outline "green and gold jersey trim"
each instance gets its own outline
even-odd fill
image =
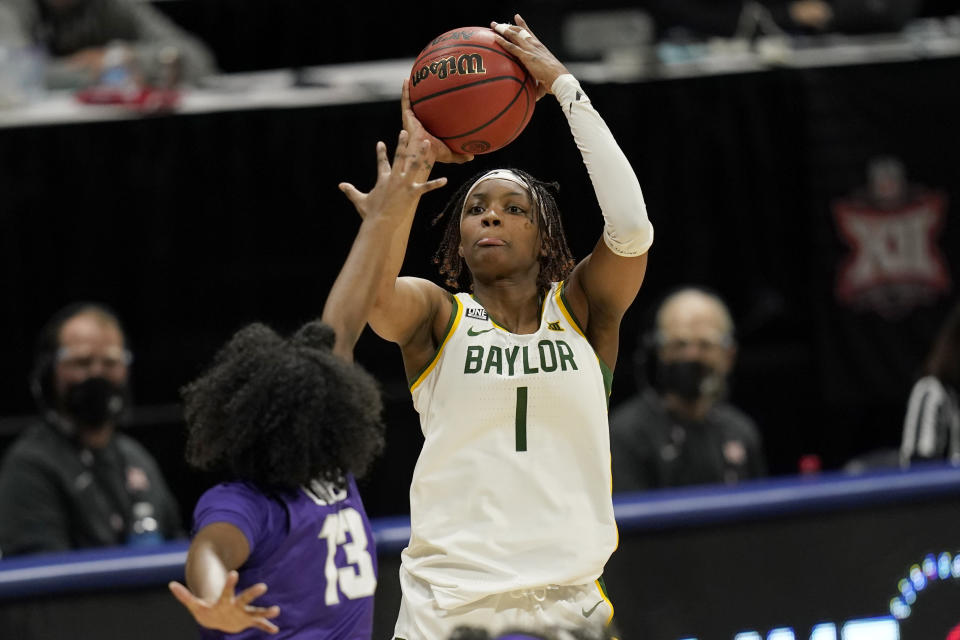
[[[612,391],[612,385],[613,373],[607,365],[598,356],[597,359],[600,367],[608,404],[609,406],[609,401]]]
[[[487,314],[489,320],[493,326],[507,333],[514,333],[497,322],[481,303],[477,299],[471,292],[470,298],[479,304]],[[540,300],[539,316],[539,320],[542,325],[543,317],[545,310],[547,297]]]
[[[566,280],[560,282],[556,289],[555,297],[559,308],[569,322],[577,331],[580,335],[586,339],[585,331],[573,313],[566,299],[565,294]]]
[[[566,299],[565,292],[566,280],[560,282],[556,289],[555,298],[558,306],[567,320],[576,330],[581,336],[588,340],[581,325],[572,311],[569,304]],[[612,371],[597,354],[597,359],[600,366],[605,390],[608,402],[612,391],[612,381],[613,375]]]
[[[435,354],[431,360],[421,371],[409,385],[411,392],[425,379],[436,365],[439,360],[444,348],[458,326],[463,313],[463,309],[462,304],[456,296],[451,296],[452,304],[451,314],[448,323],[444,337]]]
[[[612,602],[609,598],[602,575],[595,582],[599,590],[602,597],[610,607],[610,614],[605,623],[608,627],[611,624],[614,616],[614,608]]]

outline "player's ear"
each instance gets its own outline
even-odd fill
[[[463,258],[464,254],[463,250],[463,246],[462,243],[458,245],[458,254],[460,258]]]

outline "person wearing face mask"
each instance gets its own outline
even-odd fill
[[[742,480],[766,475],[766,468],[759,431],[752,419],[726,401],[727,379],[735,359],[736,350],[730,313],[720,298],[702,289],[687,287],[670,294],[658,308],[654,332],[643,337],[638,352],[639,365],[652,356],[652,370],[647,376],[650,384],[612,411],[610,418],[614,491],[628,491],[662,487],[714,483],[732,484]]]
[[[136,0],[0,0],[0,14],[6,23],[1,30],[10,43],[28,42],[42,50],[45,57],[45,85],[51,89],[78,89],[99,83],[112,84],[121,81],[158,86],[175,85],[179,81],[195,85],[204,77],[217,72],[216,61],[208,45],[176,24],[150,3]]]
[[[11,445],[0,465],[0,552],[2,556],[93,547],[155,543],[183,535],[178,506],[152,456],[138,442],[116,430],[130,404],[128,377],[131,358],[119,320],[110,310],[94,302],[69,305],[54,315],[40,333],[30,386],[40,411],[40,418]]]

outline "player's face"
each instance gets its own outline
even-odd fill
[[[530,269],[537,264],[540,248],[538,216],[535,205],[526,189],[511,180],[493,178],[482,182],[469,194],[462,210],[460,224],[461,242],[459,251],[473,274],[477,276],[489,271],[493,276],[520,269]]]

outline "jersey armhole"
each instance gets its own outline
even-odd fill
[[[560,309],[567,319],[580,335],[586,338],[585,332],[581,324],[573,312],[571,307],[568,302],[565,295],[565,290],[567,281],[563,280],[558,284],[555,296]]]
[[[429,362],[424,367],[412,380],[408,381],[410,391],[412,392],[426,377],[435,366],[439,359],[445,346],[457,328],[462,312],[462,303],[454,294],[451,298],[451,311],[444,337],[436,352]]]
[[[581,325],[572,310],[565,296],[566,280],[559,282],[555,293],[557,305],[568,321],[585,340],[589,342]],[[597,359],[601,370],[604,385],[608,404],[612,389],[612,383],[613,373],[609,366],[597,355]]]

